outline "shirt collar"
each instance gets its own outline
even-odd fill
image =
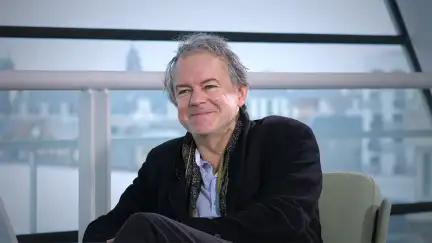
[[[195,161],[198,166],[201,167],[203,166],[203,160],[202,160],[199,152],[197,148],[195,151]]]
[[[200,154],[198,150],[199,149],[196,149],[195,154],[195,161],[198,166],[199,167],[201,171],[206,171],[208,173],[214,175],[212,176],[217,176],[218,174],[219,173],[213,174],[213,170],[211,164],[208,162],[202,159]],[[208,166],[209,167],[205,167],[204,164],[207,164]]]

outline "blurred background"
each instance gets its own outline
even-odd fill
[[[425,0],[321,0],[220,1],[204,3],[200,1],[135,0],[111,1],[2,0],[0,4],[0,72],[17,71],[72,71],[161,72],[172,57],[178,44],[175,37],[190,31],[206,31],[220,34],[228,38],[231,46],[251,72],[352,73],[395,73],[428,72],[432,70],[432,18],[426,9],[432,9],[432,2]],[[390,227],[389,242],[432,242],[432,203],[432,98],[429,89],[309,89],[295,90],[282,89],[252,89],[248,101],[249,114],[255,119],[274,114],[295,118],[311,126],[317,137],[321,150],[323,171],[354,171],[372,175],[380,185],[383,194],[395,204]],[[26,90],[0,90],[0,193],[17,234],[24,235],[55,232],[69,234],[79,229],[79,157],[80,91]],[[110,129],[111,135],[109,165],[111,171],[110,206],[115,206],[122,192],[132,181],[150,149],[167,140],[183,135],[185,131],[178,122],[176,110],[162,90],[111,90],[110,94]]]

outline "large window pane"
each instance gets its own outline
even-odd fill
[[[317,137],[320,146],[323,170],[328,172],[337,171],[350,171],[370,174],[377,180],[385,197],[391,199],[394,203],[432,200],[432,189],[430,185],[432,173],[432,128],[428,112],[423,103],[423,98],[418,90],[385,90],[251,90],[248,99],[248,108],[251,118],[255,119],[274,114],[295,118],[311,126]],[[179,124],[175,107],[170,104],[162,91],[112,91],[112,113],[113,117],[112,132],[113,141],[111,151],[111,161],[113,168],[112,185],[112,203],[115,205],[121,193],[136,175],[136,172],[141,165],[150,149],[169,139],[183,135],[185,131]]]
[[[78,121],[77,112],[78,92],[72,91],[0,91],[0,195],[5,202],[6,209],[11,219],[13,227],[17,234],[71,230],[76,230],[78,226],[78,184],[77,149]]]
[[[74,40],[24,39],[2,38],[0,42],[0,57],[6,58],[18,70],[86,70],[109,71],[139,70],[148,71],[163,71],[176,50],[178,43],[171,41],[161,42],[147,41],[137,42],[115,41],[85,40]],[[368,72],[376,70],[387,71],[409,71],[408,65],[402,47],[397,45],[354,45],[332,44],[290,44],[230,43],[231,47],[240,57],[250,71],[260,72]]]
[[[329,0],[325,1],[315,0],[290,1],[282,0],[255,1],[239,0],[233,1],[225,0],[207,4],[197,0],[181,1],[158,0],[88,1],[81,0],[67,1],[43,0],[32,2],[25,0],[16,0],[5,3],[0,10],[0,25],[45,26],[103,28],[155,29],[168,30],[215,31],[264,32],[278,32],[285,33],[289,32],[316,33],[373,34],[397,34],[389,16],[384,0],[363,0],[359,1]]]

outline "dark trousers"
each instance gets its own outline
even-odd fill
[[[114,243],[169,243],[173,242],[192,243],[228,243],[228,242],[217,237],[195,229],[161,215],[153,213],[136,213],[131,216],[123,225],[115,237]]]

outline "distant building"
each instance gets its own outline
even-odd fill
[[[330,116],[321,116],[313,119],[310,125],[314,132],[319,144],[321,155],[321,160],[323,171],[329,172],[340,171],[363,172],[361,151],[362,147],[362,139],[358,135],[362,133],[362,118],[358,116],[349,117],[344,115],[334,115]]]
[[[0,59],[0,70],[15,70],[15,64],[11,56],[9,54],[9,56],[1,58]]]
[[[11,113],[12,111],[12,107],[10,99],[11,92],[9,91],[2,91],[4,90],[0,91],[0,114],[6,115]],[[0,58],[0,71],[11,70],[15,70],[15,64],[13,60],[9,55],[8,57]]]
[[[12,112],[12,106],[10,98],[11,94],[11,91],[7,91],[1,90],[0,93],[0,116],[9,116]],[[0,58],[0,71],[11,70],[15,70],[15,64],[13,60],[10,56],[4,58]],[[6,119],[1,119],[0,122],[0,139],[4,139],[5,135],[8,131],[9,127],[9,121]]]
[[[131,46],[128,52],[126,62],[126,71],[142,71],[141,63],[141,59],[138,50],[133,46]]]

